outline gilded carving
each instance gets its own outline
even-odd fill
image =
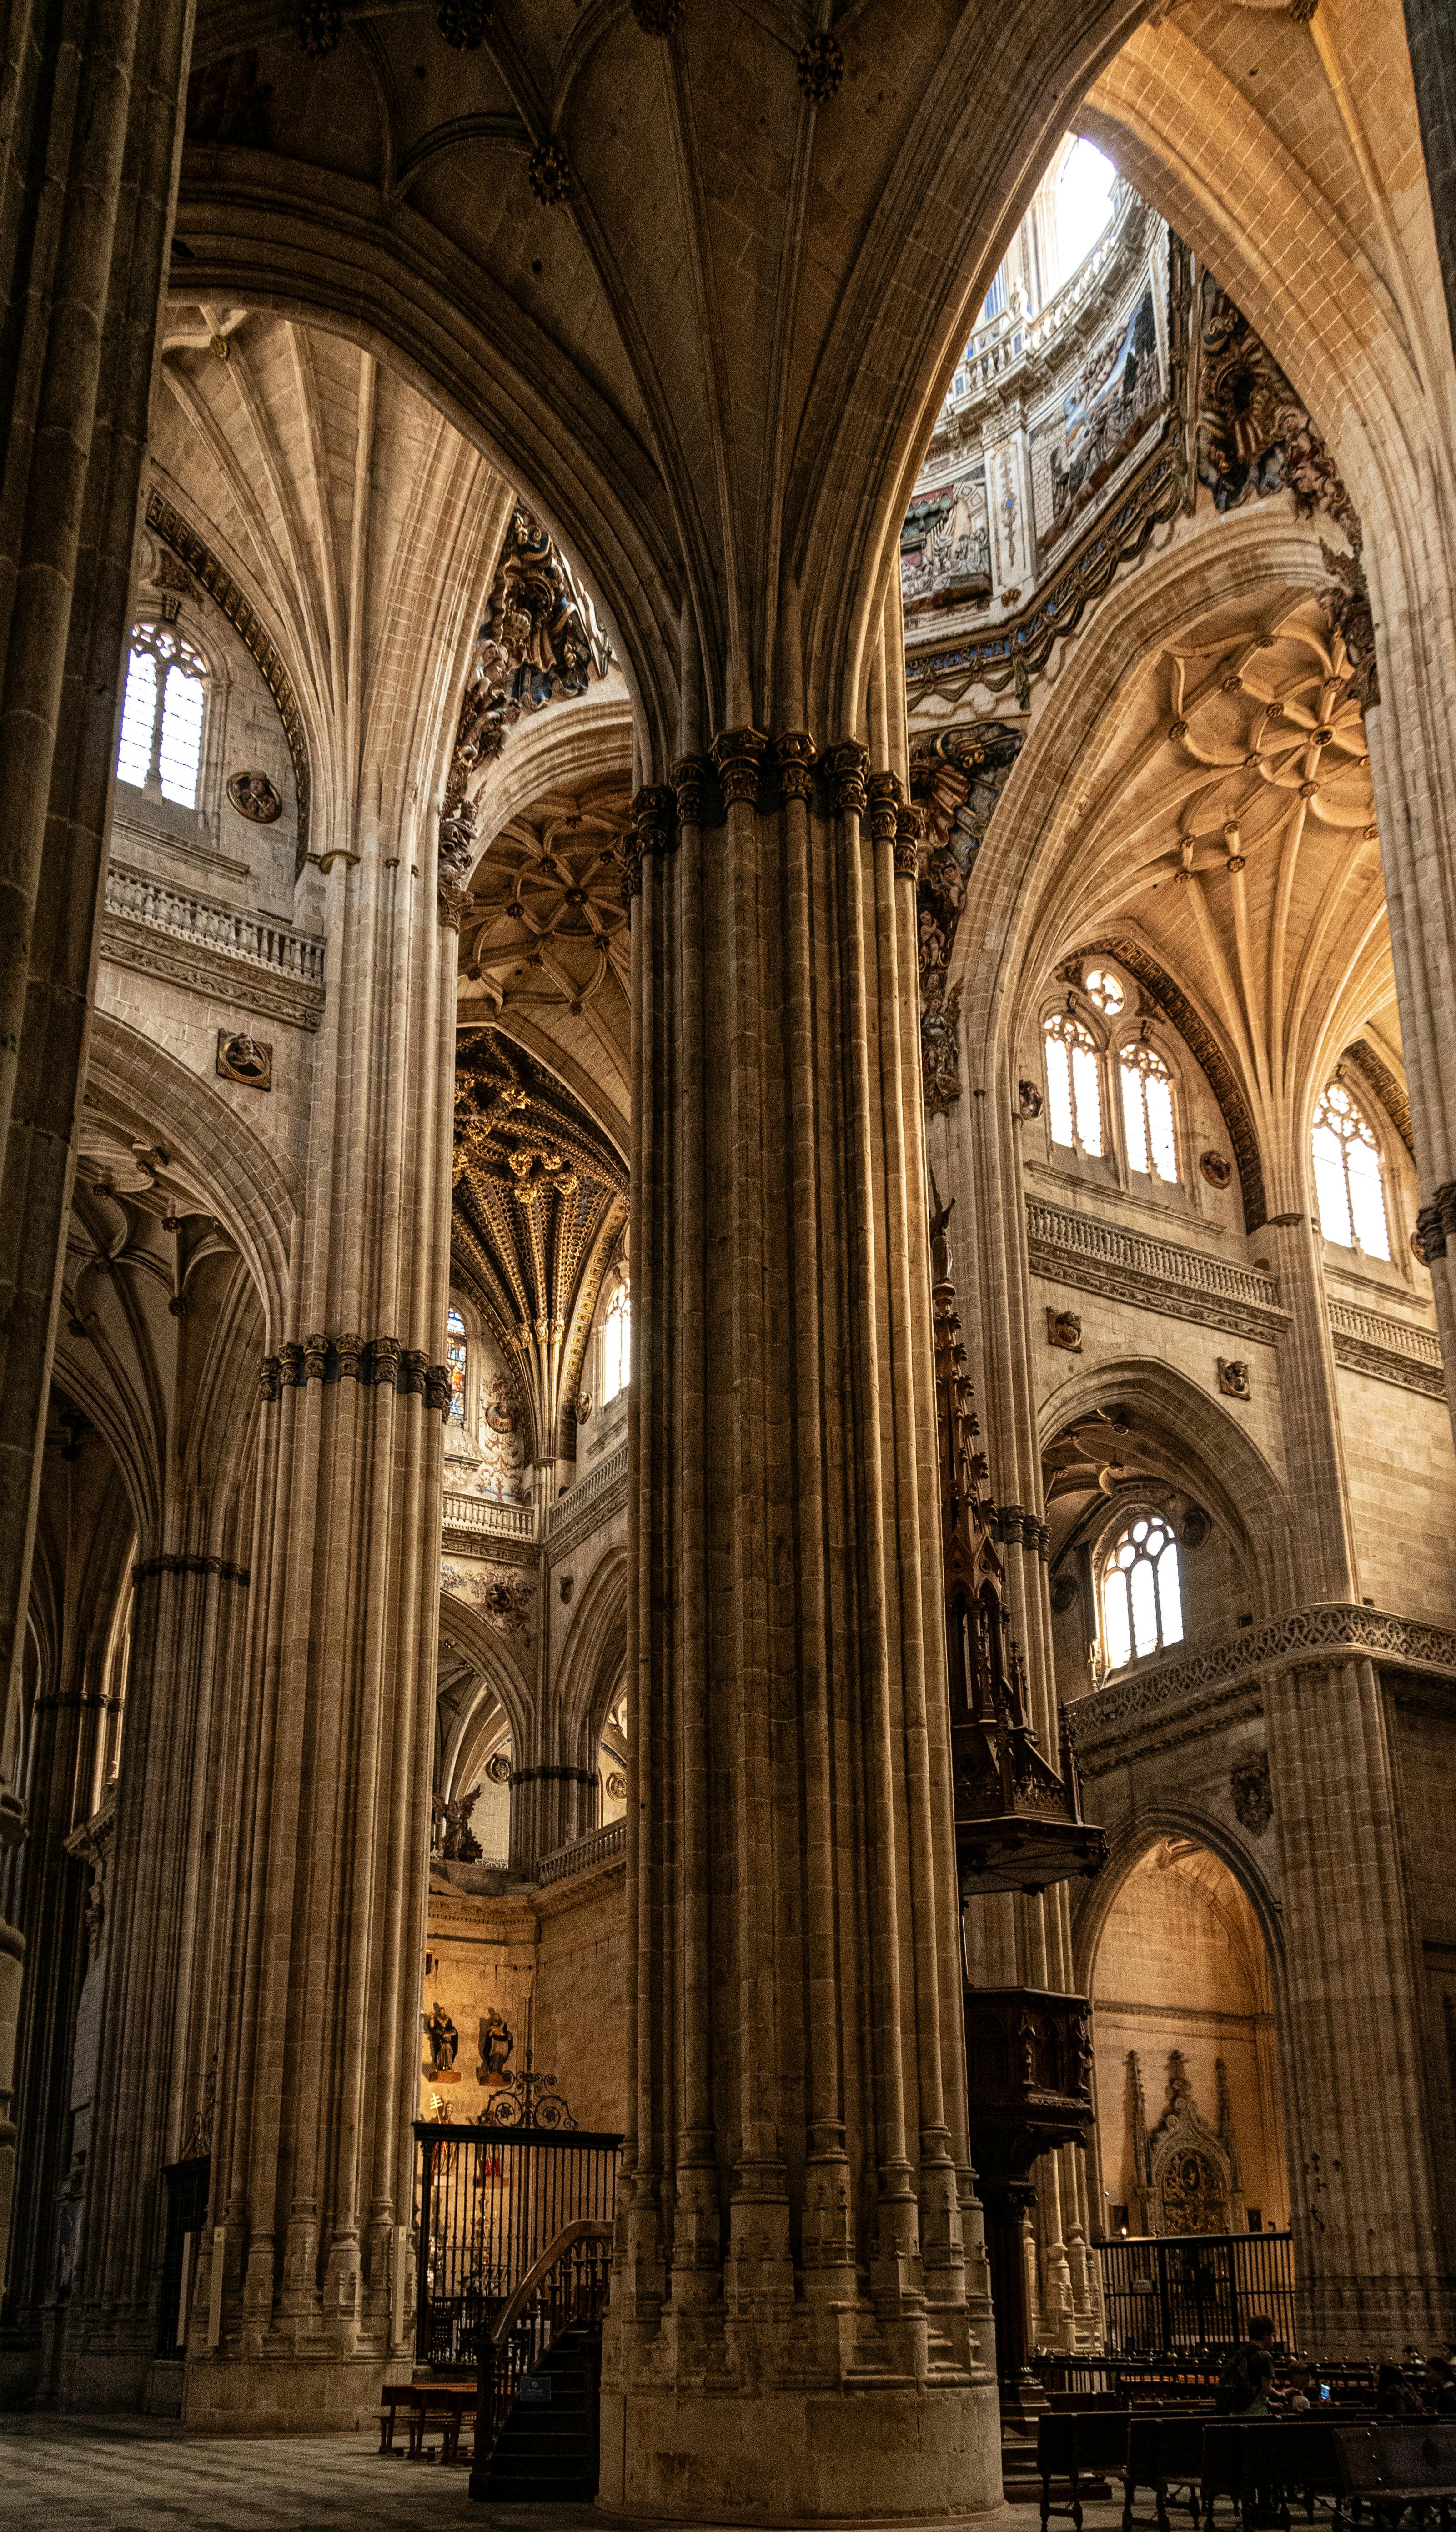
[[[925,824],[926,839],[920,854],[917,894],[923,1083],[927,1114],[945,1113],[961,1095],[958,1037],[960,989],[949,985],[948,974],[972,871],[993,811],[1022,743],[1023,732],[996,722],[980,722],[915,739],[910,756],[911,787]]]
[[[532,151],[528,164],[528,176],[532,191],[543,204],[550,205],[563,201],[571,189],[572,180],[569,162],[563,149],[555,142],[549,142]]]
[[[261,771],[244,771],[229,777],[226,787],[228,799],[238,813],[253,822],[262,825],[272,824],[280,817],[283,805],[281,797],[268,776]]]
[[[805,96],[816,105],[827,103],[838,92],[844,76],[844,53],[838,40],[831,32],[820,32],[809,38],[796,54],[795,67],[798,84]]]

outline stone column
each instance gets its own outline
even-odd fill
[[[1309,2343],[1333,2355],[1447,2341],[1456,2304],[1441,2259],[1419,1980],[1420,1953],[1403,1870],[1386,1692],[1368,1657],[1291,1667],[1265,1684],[1265,1711],[1284,1921],[1288,1985],[1286,2083],[1291,2108],[1291,2183],[1297,2265],[1309,2287]]]
[[[808,733],[734,727],[638,793],[635,809],[641,895],[633,910],[634,1352],[628,1656],[635,1739],[628,1812],[630,2124],[603,2381],[602,2499],[644,2515],[815,2520],[961,2512],[1000,2502],[994,2383],[971,2322],[986,2320],[984,2267],[966,2138],[956,1870],[952,1835],[917,1018],[913,844],[898,782],[852,738],[817,751]]]
[[[142,2405],[156,2355],[165,2219],[164,2166],[183,2156],[190,2119],[201,2104],[215,2012],[216,1846],[227,1830],[220,1795],[229,1734],[229,1695],[246,1628],[249,1569],[215,1550],[233,1538],[206,1539],[195,1506],[171,1507],[170,1537],[191,1533],[198,1545],[149,1546],[133,1569],[134,1608],[125,1731],[109,1886],[110,1917],[81,2270],[67,2318],[59,2392],[64,2405],[101,2409]]]
[[[0,225],[0,400],[7,418],[0,485],[0,754],[7,771],[0,807],[0,1843],[21,1836],[18,1698],[57,1283],[79,1102],[133,537],[173,190],[175,143],[191,13],[181,0],[97,0],[63,15],[27,0],[8,19],[10,63]],[[15,2158],[9,2106],[23,1948],[17,1928],[0,1917],[0,2267],[3,2263]]]
[[[109,1637],[132,1536],[129,1511],[110,1453],[92,1429],[50,1459],[41,1526],[49,1569],[42,1655],[33,1675],[26,1789],[28,1834],[8,1859],[7,1909],[23,1931],[32,1970],[24,1989],[17,2062],[17,2182],[4,2326],[0,2333],[0,2401],[19,2406],[37,2387],[41,2371],[43,2313],[54,2292],[57,2203],[63,2183],[89,2158],[90,2140],[70,2135],[71,2064],[77,2008],[87,1962],[86,1874],[66,1844],[96,1808],[108,1727],[116,1701],[107,1679]]]
[[[417,838],[406,766],[390,765],[354,849],[331,853],[326,878],[329,992],[316,1079],[306,1191],[283,1344],[264,1360],[250,1676],[243,1725],[235,1899],[223,1949],[235,1968],[220,2051],[211,2200],[189,2342],[186,2417],[195,2426],[352,2426],[373,2407],[391,2352],[408,2368],[405,2290],[412,2205],[438,1591],[450,1187],[455,935],[437,908],[432,845]]]

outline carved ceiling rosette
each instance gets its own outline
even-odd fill
[[[627,1213],[627,1172],[623,1160],[586,1112],[543,1065],[495,1028],[462,1035],[457,1052],[452,1242],[459,1278],[475,1296],[502,1345],[530,1410],[537,1461],[570,1455],[574,1445],[574,1397],[604,1271]]]

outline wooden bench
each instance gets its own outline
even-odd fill
[[[1125,2456],[1129,2422],[1126,2410],[1097,2410],[1044,2414],[1038,2421],[1037,2468],[1041,2481],[1040,2521],[1045,2532],[1051,2515],[1070,2516],[1077,2532],[1082,2532],[1082,2480],[1098,2479],[1109,2471],[1121,2471]],[[1070,2503],[1052,2505],[1052,2483],[1061,2478],[1070,2484]]]
[[[1456,2498],[1456,2419],[1415,2417],[1372,2421],[1359,2427],[1343,2426],[1331,2430],[1342,2497],[1369,2505],[1377,2517],[1388,2515],[1393,2523],[1406,2508],[1437,2506],[1442,2526],[1449,2524],[1451,2503]]]
[[[1135,2499],[1139,2488],[1152,2488],[1158,2532],[1169,2532],[1167,2504],[1170,2486],[1184,2489],[1194,2527],[1198,2524],[1203,2466],[1202,2457],[1203,2432],[1212,2415],[1206,2406],[1176,2413],[1161,2406],[1152,2411],[1130,2411],[1124,2477],[1123,2532],[1132,2532]]]
[[[1220,2418],[1204,2427],[1201,2499],[1204,2526],[1212,2526],[1215,2497],[1228,2494],[1238,2505],[1245,2532],[1251,2532],[1255,2508],[1273,2511],[1283,2532],[1290,2532],[1289,2492],[1303,2498],[1307,2519],[1313,2521],[1316,2495],[1331,2499],[1337,2522],[1343,2520],[1343,2491],[1334,2438],[1337,2432],[1327,2419],[1313,2416],[1285,2419]]]

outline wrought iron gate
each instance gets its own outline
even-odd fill
[[[1273,2320],[1278,2338],[1289,2349],[1298,2344],[1292,2233],[1264,2231],[1255,2233],[1121,2238],[1099,2241],[1094,2245],[1101,2263],[1109,2353],[1128,2355],[1169,2355],[1195,2350],[1220,2351],[1240,2343],[1253,2315],[1266,2314]]]
[[[531,2127],[456,2127],[417,2121],[415,2131],[421,2151],[417,2246],[417,2362],[440,2372],[469,2370],[479,2359],[482,2331],[490,2329],[534,2263],[567,2224],[580,2217],[613,2220],[621,2139],[615,2134]]]

